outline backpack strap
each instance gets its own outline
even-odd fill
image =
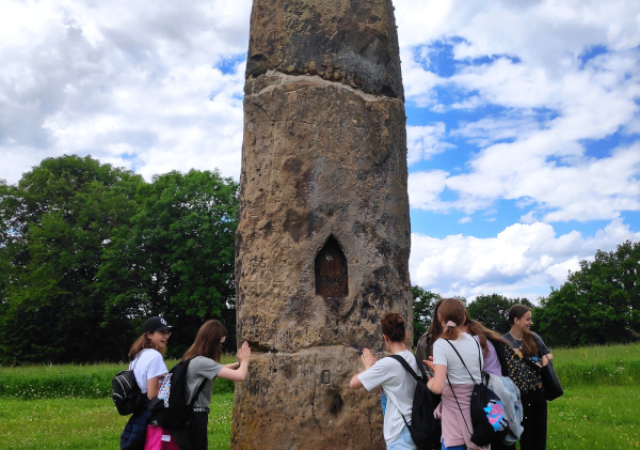
[[[195,403],[200,393],[201,393],[205,386],[207,381],[208,381],[206,377],[205,377],[200,384],[192,394],[193,395],[193,399],[189,402],[188,406],[191,408]],[[187,380],[188,378],[188,371],[191,363],[194,358],[188,359],[189,365],[187,368],[186,375]]]
[[[405,369],[417,382],[426,380],[427,378],[426,372],[423,365],[419,360],[417,356],[415,356],[417,365],[421,374],[420,378],[404,358],[396,354],[393,355],[390,355],[390,357],[396,360],[401,363],[401,364]]]
[[[475,383],[475,379],[467,367],[464,361],[459,353],[453,344],[448,339],[444,339],[445,341],[449,343],[449,344],[458,356],[464,367],[468,373],[474,384],[478,384],[482,383],[482,361],[480,357],[480,353],[479,354],[479,365],[481,372],[481,377],[480,383]],[[480,349],[478,342],[474,339],[473,339],[476,344],[478,347],[479,353]]]
[[[427,378],[423,365],[415,355],[418,368],[422,375],[422,378],[418,377],[418,376],[405,359],[401,356],[395,354],[389,356],[399,362],[410,375],[418,382],[424,382]],[[409,423],[406,419],[402,413],[400,414],[408,429],[410,429]]]
[[[448,375],[446,375],[450,390],[452,391],[454,398],[459,409],[464,422],[467,429],[469,433],[470,436],[472,433],[466,421],[466,419],[459,403],[457,397],[453,388],[453,386],[450,381]],[[459,353],[458,356],[460,356]],[[454,349],[455,351],[455,346]]]

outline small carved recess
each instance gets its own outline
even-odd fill
[[[348,267],[346,258],[340,247],[338,241],[332,236],[330,236],[324,246],[319,252],[315,261],[316,294],[326,297],[344,297],[348,296]]]

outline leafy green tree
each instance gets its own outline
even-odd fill
[[[439,295],[430,291],[427,291],[418,286],[412,286],[413,308],[413,339],[414,345],[416,345],[420,336],[426,331],[432,320],[433,309],[435,304],[440,297]]]
[[[203,320],[215,317],[223,319],[231,333],[235,327],[235,321],[234,244],[237,221],[237,184],[230,179],[221,177],[218,172],[192,170],[186,174],[171,172],[154,178],[153,183],[140,186],[137,197],[142,209],[131,219],[131,227],[118,233],[104,255],[104,263],[99,275],[99,291],[109,298],[109,314],[113,316],[128,317],[140,324],[148,315],[161,315],[182,330],[173,334],[170,349],[176,355],[190,343]],[[109,280],[120,280],[116,286]]]
[[[484,324],[487,328],[502,333],[506,333],[510,328],[508,320],[508,312],[511,307],[516,304],[522,304],[530,308],[534,308],[529,300],[525,298],[517,299],[510,299],[498,294],[492,294],[490,295],[480,295],[471,303],[467,306],[467,310],[471,318]]]
[[[64,156],[42,160],[41,164],[25,174],[16,186],[0,185],[0,259],[4,274],[0,283],[0,296],[2,300],[0,336],[0,356],[4,362],[35,361],[67,362],[109,359],[113,354],[110,349],[118,342],[116,330],[105,327],[105,299],[95,295],[93,287],[100,265],[102,252],[119,227],[126,226],[130,217],[137,211],[134,195],[143,178],[128,171],[101,164],[90,157]]]
[[[640,330],[640,242],[634,243],[627,241],[611,252],[598,251],[593,261],[580,261],[580,270],[570,275],[567,282],[541,301],[542,308],[534,311],[534,319],[537,323],[541,334],[550,345],[574,346],[592,344],[600,344],[629,341],[631,337],[627,329]]]

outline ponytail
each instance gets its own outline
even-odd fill
[[[443,333],[440,337],[449,340],[456,340],[460,337],[461,331],[459,327],[464,323],[466,310],[464,305],[460,299],[450,298],[443,301],[438,310],[438,315],[442,318],[442,322],[445,324]]]
[[[498,333],[485,327],[482,323],[474,320],[468,320],[467,325],[468,329],[468,333],[472,336],[477,336],[479,341],[485,357],[488,355],[489,349],[487,345],[487,340],[500,342],[508,346],[508,344]]]

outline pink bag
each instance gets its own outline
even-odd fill
[[[144,450],[180,450],[175,441],[170,431],[159,426],[153,425],[147,425],[146,440]]]

